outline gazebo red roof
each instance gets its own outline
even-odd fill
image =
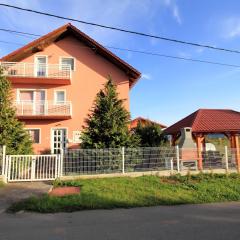
[[[228,109],[200,109],[186,117],[174,124],[167,128],[163,133],[170,135],[178,134],[181,128],[187,127],[191,127],[193,133],[228,133],[232,132],[236,133],[240,132],[240,112]]]

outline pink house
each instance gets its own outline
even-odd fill
[[[78,146],[80,142],[79,138],[85,119],[91,108],[97,93],[103,86],[110,74],[116,85],[121,99],[126,99],[125,106],[129,111],[129,91],[140,77],[141,73],[125,62],[91,38],[72,25],[67,24],[13,52],[0,59],[5,74],[12,83],[14,104],[17,110],[17,118],[25,123],[25,126],[31,135],[34,142],[34,149],[35,153],[41,153],[48,152],[57,153],[60,148],[73,148]]]

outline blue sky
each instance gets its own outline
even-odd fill
[[[7,3],[60,15],[143,32],[168,37],[233,49],[240,49],[240,2],[235,0],[222,1],[216,0],[203,0],[199,1],[187,0],[104,0],[93,0],[89,1],[81,0],[0,0],[1,3]],[[239,111],[240,73],[240,68],[225,67],[163,58],[114,50],[115,53],[141,71],[143,76],[131,91],[131,117],[143,116],[169,125],[199,108],[231,108]],[[240,65],[240,54],[228,53],[183,45],[107,30],[76,23],[73,24],[104,45],[118,47],[134,49],[178,56],[194,58]],[[0,7],[0,28],[4,28],[40,34],[44,34],[66,23],[66,21],[38,15]],[[8,41],[23,44],[33,40],[27,37],[19,36],[8,33],[0,32],[0,41]],[[13,44],[5,44],[0,42],[0,57],[19,47]]]

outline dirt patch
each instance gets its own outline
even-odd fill
[[[75,187],[71,186],[72,187],[66,186],[62,187],[57,187],[52,189],[49,193],[50,196],[56,196],[60,197],[70,195],[75,195],[80,193],[80,189],[79,187]]]

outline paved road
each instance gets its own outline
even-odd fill
[[[0,240],[32,239],[36,240],[41,239],[48,240],[77,240],[81,239],[88,240],[116,240],[121,239],[128,240],[146,240],[158,239],[171,240],[191,240],[205,240],[212,239],[223,240],[240,239],[240,203],[230,203],[226,204],[189,205],[169,207],[162,206],[158,207],[128,209],[85,211],[72,213],[46,214],[20,213],[14,215],[0,213]]]

